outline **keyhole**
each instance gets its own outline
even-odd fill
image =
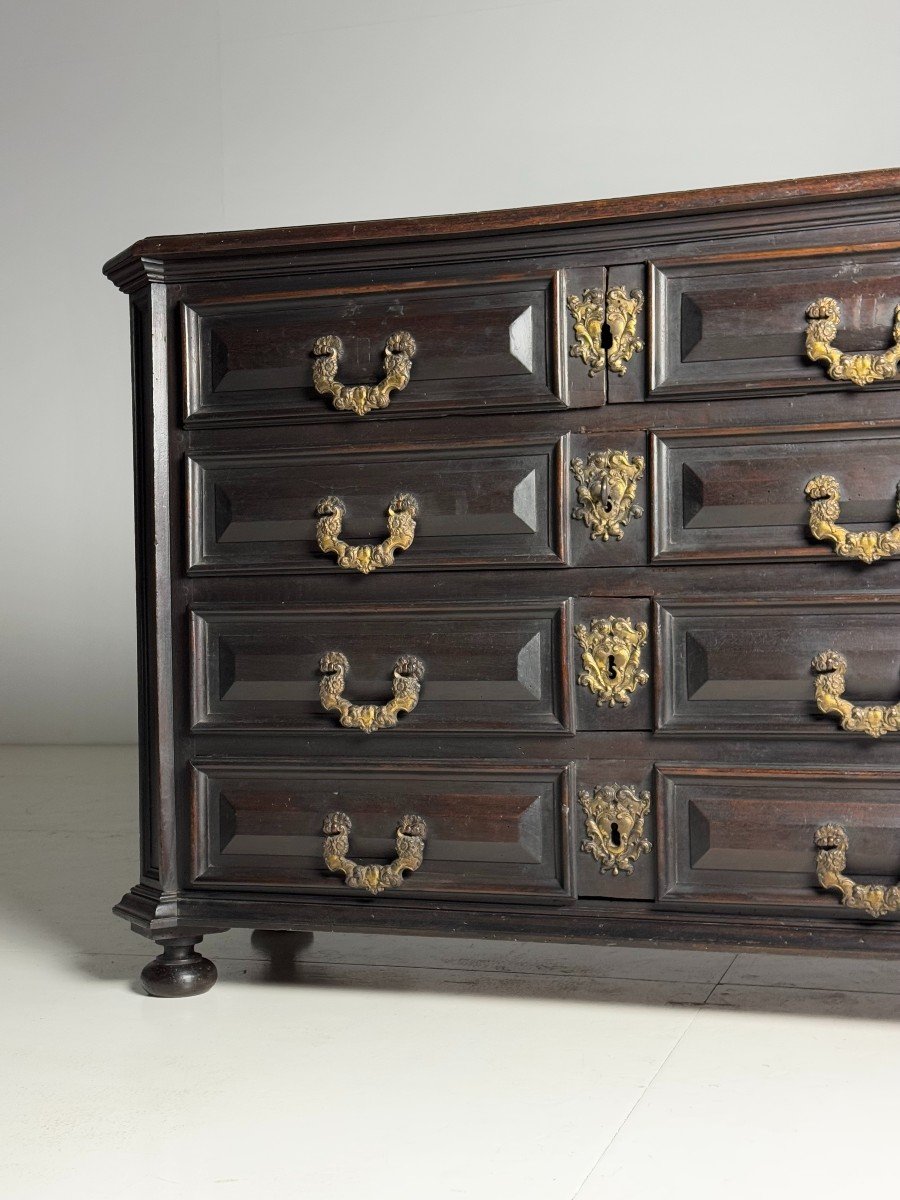
[[[621,846],[621,836],[617,822],[613,821],[610,827],[610,839],[613,845],[617,847]]]
[[[599,497],[600,503],[604,511],[608,513],[612,511],[612,503],[609,494],[609,482],[605,479],[601,482]]]
[[[607,672],[610,679],[616,679],[618,674],[615,658],[611,655],[608,655]]]

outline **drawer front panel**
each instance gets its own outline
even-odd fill
[[[325,815],[341,809],[350,818],[349,856],[359,864],[387,864],[396,856],[395,831],[405,813],[415,814],[425,821],[423,864],[375,898],[376,903],[413,896],[508,898],[524,901],[565,902],[572,897],[570,817],[572,768],[522,764],[499,766],[385,762],[375,765],[344,763],[328,765],[240,762],[194,764],[192,772],[193,883],[321,892],[370,901],[366,889],[347,887],[343,874],[330,872],[323,859]]]
[[[821,887],[817,877],[816,831],[825,824],[841,825],[849,840],[846,874],[862,884],[897,883],[900,873],[900,772],[892,769],[838,772],[784,769],[691,768],[660,766],[658,770],[660,825],[660,902],[685,905],[764,905],[817,910],[825,917],[865,917],[865,913],[842,906],[840,893]]]
[[[404,656],[415,656],[425,668],[415,709],[397,718],[403,733],[495,732],[559,734],[573,731],[569,649],[571,638],[570,602],[523,603],[500,605],[385,605],[325,610],[306,606],[275,611],[204,608],[193,612],[193,729],[330,730],[346,738],[364,736],[358,729],[341,729],[336,712],[323,709],[320,697],[322,655],[337,651],[347,659],[345,694],[355,704],[381,706],[390,700],[394,668]],[[383,729],[377,736],[390,737],[391,729]]]
[[[858,705],[895,705],[900,696],[900,601],[893,597],[870,597],[861,601],[835,600],[772,602],[687,603],[660,601],[657,607],[657,631],[662,682],[657,694],[657,729],[673,733],[811,736],[848,738],[865,735],[842,729],[834,717],[820,711],[816,702],[816,681],[820,674],[811,668],[815,656],[833,649],[847,660],[846,697]]]
[[[704,562],[820,558],[837,560],[832,542],[817,539],[810,530],[811,504],[805,489],[813,479],[831,475],[840,487],[840,525],[854,532],[864,530],[889,531],[898,521],[898,486],[900,482],[900,430],[884,430],[827,431],[781,430],[776,434],[737,434],[720,431],[689,433],[662,433],[652,438],[654,473],[654,562]]]
[[[407,550],[396,553],[390,571],[452,567],[562,565],[568,525],[565,439],[545,439],[511,445],[486,442],[459,449],[424,444],[391,451],[297,452],[252,457],[235,453],[199,454],[189,459],[191,573],[247,571],[340,571],[335,555],[323,552],[317,541],[317,507],[325,497],[336,496],[345,507],[340,537],[349,544],[377,546],[387,537],[387,511],[395,496],[410,495],[416,504],[414,540]]]
[[[313,383],[314,345],[320,337],[337,336],[341,344],[336,379],[346,386],[377,383],[384,378],[383,360],[388,341],[395,333],[409,333],[415,341],[408,384],[390,395],[389,405],[373,415],[420,416],[450,410],[546,409],[563,406],[559,348],[559,289],[555,271],[439,286],[409,285],[192,304],[185,308],[187,419],[359,420],[353,412],[335,411],[330,395],[317,392]]]
[[[736,397],[761,392],[781,393],[854,387],[828,378],[825,364],[806,357],[807,308],[823,296],[838,301],[841,319],[834,343],[842,352],[882,352],[890,347],[895,308],[900,302],[900,256],[896,249],[884,251],[862,246],[858,250],[793,254],[769,257],[693,258],[652,264],[650,282],[653,314],[650,399],[690,399],[711,396]]]

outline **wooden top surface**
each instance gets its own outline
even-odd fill
[[[800,203],[809,201],[876,196],[900,192],[900,167],[879,170],[630,197],[460,214],[235,231],[148,237],[139,241],[107,262],[103,272],[114,279],[127,265],[141,259],[168,260],[311,249],[347,244],[360,245],[454,236],[517,232],[538,228],[560,228],[655,217]]]

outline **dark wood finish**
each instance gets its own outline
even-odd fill
[[[900,479],[900,428],[849,428],[841,426],[738,433],[727,431],[666,431],[652,437],[654,470],[653,561],[685,563],[766,560],[795,563],[802,559],[824,559],[838,564],[831,545],[814,539],[809,530],[810,507],[804,487],[815,475],[832,475],[841,487],[841,523],[851,529],[889,529],[897,522],[897,490]],[[867,570],[863,564],[856,564],[857,573]],[[884,578],[877,571],[867,579]]]
[[[817,711],[812,660],[819,652],[835,648],[848,659],[848,698],[864,703],[894,704],[900,694],[900,646],[898,642],[900,596],[869,596],[857,599],[808,600],[804,598],[742,602],[669,603],[664,600],[657,605],[658,663],[658,697],[657,728],[668,732],[713,735],[823,737],[850,740],[861,735],[841,730],[835,719]]]
[[[784,393],[841,385],[828,381],[821,363],[814,363],[805,358],[806,310],[817,299],[828,294],[839,302],[842,318],[837,344],[842,351],[879,351],[889,346],[895,308],[900,301],[900,241],[858,246],[851,252],[841,246],[827,254],[818,246],[786,256],[781,253],[695,256],[650,264],[651,303],[656,317],[650,349],[650,398],[736,397],[762,391]]]
[[[360,862],[389,862],[394,855],[394,835],[401,816],[409,811],[423,817],[427,827],[424,863],[390,897],[513,899],[563,903],[573,897],[569,814],[574,770],[572,766],[515,765],[381,761],[376,765],[343,761],[337,766],[279,760],[197,761],[192,768],[193,885],[207,887],[227,884],[295,892],[341,893],[347,889],[342,877],[329,873],[323,859],[323,819],[335,809],[345,810],[352,822],[351,857]]]
[[[564,566],[569,523],[568,438],[557,438],[522,438],[513,443],[480,438],[467,447],[447,446],[442,438],[396,449],[286,450],[250,455],[235,451],[189,454],[190,573],[341,571],[333,556],[322,553],[316,541],[317,506],[323,498],[336,494],[346,505],[342,537],[352,544],[378,544],[386,535],[386,511],[394,496],[409,492],[418,503],[414,545],[397,556],[390,572],[456,567]]]
[[[892,524],[900,382],[850,389],[804,358],[805,306],[824,293],[842,304],[841,350],[877,350],[886,345],[900,284],[900,170],[462,217],[146,239],[107,264],[106,272],[131,298],[134,379],[141,755],[141,874],[115,910],[143,935],[167,945],[156,988],[178,992],[198,938],[224,928],[329,929],[900,955],[899,922],[861,917],[810,884],[809,822],[842,820],[851,836],[849,870],[863,880],[897,878],[900,838],[894,813],[900,738],[851,736],[814,708],[813,654],[832,647],[848,658],[848,697],[890,704],[900,695],[897,561],[863,569],[811,541],[802,489],[813,474],[835,474],[845,491],[841,517],[853,528]],[[363,861],[392,859],[395,820],[427,806],[432,858],[401,887],[373,898],[326,874],[315,859],[315,830],[332,795],[355,821],[350,843]],[[646,685],[624,706],[600,709],[582,686],[574,625],[613,615],[650,623]],[[654,790],[646,852],[630,876],[605,875],[586,853],[578,791],[615,783]],[[608,368],[591,377],[576,356],[566,296],[616,286],[646,294],[636,333],[646,343],[621,375]],[[342,336],[341,382],[375,382],[387,334],[403,328],[419,342],[409,386],[365,418],[338,412],[311,387],[311,341],[322,332]],[[575,507],[571,459],[607,448],[649,459],[635,502],[645,510],[616,541],[592,540]],[[422,501],[416,540],[390,567],[365,576],[338,568],[315,547],[315,506],[327,493],[343,495],[347,541],[381,541],[386,504],[402,489]],[[394,727],[367,737],[318,707],[318,657],[341,648],[351,661],[345,692],[352,701],[387,701],[396,656],[415,652],[426,664],[420,704]]]
[[[164,998],[176,998],[203,994],[213,986],[217,978],[217,971],[215,965],[195,950],[196,939],[173,939],[163,943],[163,952],[144,967],[141,973],[141,981],[146,991],[152,996]]]
[[[660,823],[660,903],[684,906],[776,907],[782,910],[809,910],[833,918],[859,920],[859,913],[841,906],[839,894],[822,889],[816,877],[815,831],[823,824],[836,822],[845,828],[850,838],[848,873],[859,883],[896,883],[900,875],[900,772],[895,768],[832,772],[815,769],[764,769],[660,766],[657,770]]]
[[[193,729],[329,730],[342,748],[369,734],[340,728],[336,715],[323,709],[319,699],[320,661],[325,652],[338,649],[350,660],[345,695],[354,703],[384,703],[391,698],[392,671],[399,657],[413,654],[426,665],[417,708],[399,719],[405,732],[443,734],[457,732],[572,733],[570,601],[538,606],[523,603],[492,605],[465,603],[413,607],[400,601],[387,608],[344,604],[339,609],[285,606],[276,610],[203,607],[193,610]],[[379,731],[379,738],[390,738],[397,730]]]

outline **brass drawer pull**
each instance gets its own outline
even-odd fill
[[[895,309],[892,333],[893,347],[882,352],[843,353],[832,344],[837,334],[840,317],[840,309],[837,301],[830,297],[821,297],[807,308],[806,354],[811,360],[828,362],[827,374],[832,380],[851,383],[860,386],[895,377],[900,359],[900,304]]]
[[[341,539],[342,521],[347,509],[339,497],[331,496],[322,499],[317,506],[318,519],[316,533],[318,545],[323,552],[335,554],[340,568],[354,569],[364,574],[393,564],[395,551],[409,549],[413,542],[418,511],[417,501],[409,494],[398,494],[391,502],[387,513],[388,537],[377,546],[352,546]]]
[[[384,705],[354,705],[342,695],[349,664],[345,655],[339,651],[329,651],[321,658],[319,668],[323,675],[319,690],[322,708],[340,713],[340,725],[349,728],[356,728],[368,733],[396,725],[399,712],[412,712],[418,703],[421,683],[424,673],[424,664],[417,658],[410,655],[401,656],[397,661],[393,673],[393,699]]]
[[[416,345],[414,338],[407,332],[402,331],[391,334],[386,343],[383,362],[384,379],[373,385],[364,384],[347,386],[341,384],[336,377],[339,359],[343,351],[341,339],[336,335],[321,336],[314,342],[312,353],[317,356],[313,366],[313,382],[317,393],[332,396],[334,409],[345,411],[350,410],[360,417],[375,409],[383,409],[389,406],[392,392],[403,390],[409,382]]]
[[[836,890],[841,893],[841,903],[848,907],[865,911],[870,917],[879,917],[900,909],[900,886],[864,885],[856,883],[844,874],[849,840],[845,829],[836,824],[826,824],[817,829],[815,836],[818,881],[823,888]]]
[[[598,862],[602,873],[631,875],[638,857],[652,850],[652,844],[644,835],[644,823],[650,807],[651,797],[648,791],[638,792],[631,786],[614,783],[594,788],[593,793],[584,789],[578,792],[579,803],[585,815],[586,840],[581,843],[582,852],[589,854]]]
[[[815,539],[832,541],[834,551],[839,557],[857,559],[868,565],[900,552],[900,523],[885,531],[851,532],[839,524],[841,492],[837,480],[828,474],[812,478],[806,485],[805,494],[812,503],[809,519],[809,528]],[[900,522],[900,484],[897,486],[897,515]]]
[[[348,857],[351,822],[346,812],[336,811],[325,816],[323,831],[326,836],[323,851],[324,861],[330,871],[344,874],[346,886],[366,889],[372,896],[403,883],[404,871],[416,871],[423,862],[427,829],[425,821],[419,816],[412,814],[405,815],[399,823],[396,833],[396,858],[388,865],[358,864]]]
[[[900,731],[900,703],[888,707],[879,705],[857,706],[842,698],[846,685],[845,675],[847,668],[847,661],[838,651],[828,650],[820,653],[812,660],[812,669],[819,673],[815,682],[815,697],[819,712],[839,717],[841,729],[853,732],[862,732],[874,737],[880,737],[887,733]]]

